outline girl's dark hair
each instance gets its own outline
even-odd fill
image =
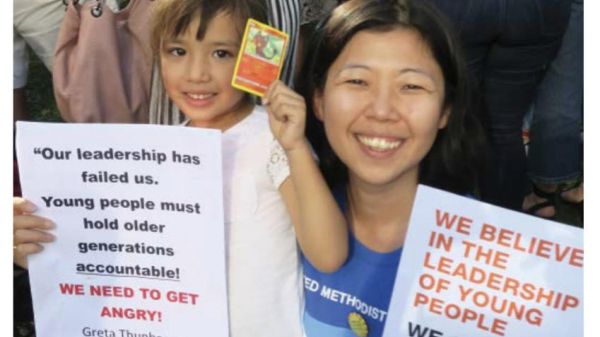
[[[410,29],[419,33],[432,52],[443,73],[445,89],[444,108],[450,107],[450,115],[446,128],[440,130],[432,147],[421,163],[418,182],[460,194],[476,192],[483,166],[484,137],[483,130],[475,114],[468,74],[459,42],[446,18],[425,1],[395,0],[350,0],[339,6],[318,25],[308,47],[302,72],[305,76],[298,82],[298,89],[307,100],[308,114],[307,134],[321,160],[321,169],[328,183],[332,187],[348,181],[347,169],[335,154],[327,142],[322,123],[315,118],[313,108],[313,95],[324,90],[328,71],[350,39],[357,33],[364,30],[385,32],[399,28]]]
[[[264,0],[159,0],[153,10],[151,29],[151,43],[152,49],[155,55],[159,54],[162,42],[166,38],[176,37],[185,32],[195,17],[200,17],[200,24],[196,36],[198,40],[202,40],[206,33],[207,28],[212,19],[220,12],[228,13],[236,20],[230,24],[237,26],[236,27],[242,36],[247,18],[252,18],[261,22],[267,22],[267,8]]]

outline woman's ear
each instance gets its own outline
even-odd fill
[[[323,122],[323,97],[322,93],[318,90],[316,90],[313,96],[313,110],[316,117],[322,122]]]
[[[446,127],[453,107],[449,106],[445,108],[444,108],[438,122],[438,129],[442,129]]]

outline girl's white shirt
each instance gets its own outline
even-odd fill
[[[226,251],[230,328],[230,337],[284,337],[302,336],[301,318],[303,307],[303,294],[301,261],[293,225],[278,189],[289,175],[289,167],[285,153],[270,131],[267,114],[263,107],[257,105],[251,114],[223,133],[223,169]]]

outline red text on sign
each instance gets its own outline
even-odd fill
[[[447,303],[440,299],[434,298],[418,292],[417,291],[413,305],[414,307],[425,306],[428,311],[435,314],[446,317],[453,320],[457,320],[467,324],[474,324],[478,329],[492,333],[500,336],[504,336],[507,323],[506,321],[496,318],[492,318],[486,317],[486,315],[467,308],[463,308],[453,303]]]
[[[197,300],[199,296],[198,294],[189,293],[183,292],[171,291],[166,292],[166,297],[169,302],[173,302],[185,304],[190,304],[194,305],[197,304]]]
[[[131,308],[116,307],[112,307],[104,306],[101,311],[100,317],[116,318],[133,320],[152,321],[162,321],[162,313],[159,311]]]
[[[122,297],[129,298],[133,297],[135,293],[133,289],[128,287],[112,286],[100,286],[90,285],[90,296],[113,297]]]
[[[470,235],[470,231],[472,223],[473,223],[472,219],[456,215],[451,215],[447,212],[440,211],[439,209],[436,209],[436,223],[438,227],[443,227],[449,230],[452,229],[461,234]]]
[[[70,284],[60,283],[59,286],[61,294],[74,295],[84,295],[84,288],[82,284]]]
[[[503,228],[499,228],[489,224],[483,223],[479,237],[483,240],[495,243],[501,246],[541,257],[559,262],[566,262],[571,265],[577,267],[583,267],[583,249],[562,245],[558,243],[534,237],[526,238],[520,233]]]

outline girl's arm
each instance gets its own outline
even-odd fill
[[[23,268],[27,268],[27,256],[32,254],[39,253],[43,248],[40,243],[49,242],[54,241],[54,236],[46,231],[55,227],[53,222],[47,219],[32,214],[36,209],[34,204],[22,198],[15,197],[13,200],[13,262]]]
[[[293,222],[298,242],[303,253],[313,266],[323,272],[334,272],[345,262],[348,252],[348,231],[345,219],[324,180],[313,157],[310,145],[304,135],[306,116],[306,107],[304,98],[293,91],[280,81],[275,81],[269,88],[265,96],[264,103],[269,113],[269,120],[272,133],[285,151],[288,159],[290,170],[290,176],[282,183],[280,190]]]

